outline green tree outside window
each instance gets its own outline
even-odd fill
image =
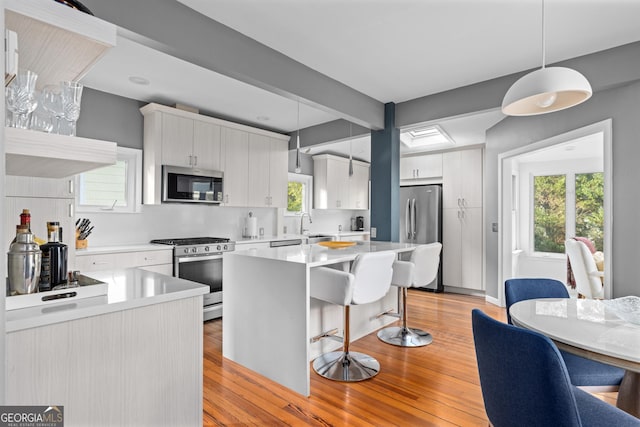
[[[288,198],[287,211],[292,212],[302,212],[303,202],[303,196],[304,184],[300,182],[292,181],[288,181]]]

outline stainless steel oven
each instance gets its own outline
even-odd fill
[[[222,317],[222,297],[223,293],[222,272],[222,254],[227,251],[235,250],[235,243],[225,238],[200,237],[202,238],[167,239],[152,240],[150,243],[169,244],[174,246],[173,276],[204,284],[209,286],[210,292],[204,295],[203,301],[204,321]]]

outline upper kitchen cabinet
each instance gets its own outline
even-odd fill
[[[38,74],[37,86],[41,89],[45,85],[70,80],[79,80],[106,51],[116,43],[116,27],[109,23],[50,0],[5,0],[5,28],[17,33],[19,50],[19,64],[21,69],[28,69]],[[112,142],[50,134],[23,129],[5,128],[5,152],[6,174],[11,175],[53,178],[63,178],[116,162],[116,143]]]
[[[288,136],[156,104],[149,104],[141,108],[144,118],[144,169],[145,177],[143,197],[145,204],[161,203],[161,173],[162,165],[168,165],[222,171],[224,175],[223,188],[224,193],[223,202],[224,206],[248,207],[286,207],[288,147]]]
[[[443,154],[442,178],[443,186],[443,207],[456,209],[461,208],[482,207],[483,183],[483,150],[479,148],[466,150],[448,152]]]
[[[41,88],[48,84],[57,84],[62,81],[80,80],[88,71],[104,54],[108,49],[116,45],[116,26],[93,16],[83,13],[51,0],[5,0],[5,29],[17,32],[19,51],[19,66],[23,69],[28,69],[38,74],[37,88]]]
[[[369,164],[353,160],[353,175],[349,177],[349,159],[327,154],[313,156],[314,164],[314,209],[368,209],[369,205],[368,200]]]
[[[263,135],[249,134],[249,168],[248,206],[255,207],[286,207],[286,197],[288,177],[288,142]]]
[[[435,179],[437,180],[442,178],[443,170],[443,156],[440,152],[439,154],[405,156],[400,158],[400,177],[402,185],[413,185],[431,182]]]

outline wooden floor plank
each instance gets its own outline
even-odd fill
[[[210,426],[363,426],[486,426],[488,422],[484,409],[479,381],[471,328],[471,310],[478,307],[497,320],[506,321],[506,310],[485,302],[484,298],[447,293],[441,294],[409,290],[409,325],[429,331],[435,339],[431,345],[418,348],[402,348],[382,343],[374,333],[352,343],[351,350],[364,352],[378,359],[381,365],[381,372],[373,379],[356,383],[343,383],[325,379],[311,372],[311,397],[304,397],[222,357],[222,320],[207,321],[204,327],[203,425]],[[598,397],[614,404],[617,393],[600,393]]]

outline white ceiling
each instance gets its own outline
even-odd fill
[[[540,66],[541,62],[541,1],[475,0],[353,0],[348,2],[332,0],[176,0],[322,73],[382,102],[400,102]],[[298,128],[296,102],[200,68],[144,47],[119,36],[118,43],[83,80],[86,86],[131,98],[168,104],[183,103],[220,116],[284,132],[291,132]],[[640,40],[640,0],[546,0],[547,64]],[[475,116],[438,123],[461,145],[484,142],[484,131],[503,117],[498,111]],[[337,119],[325,112],[300,105],[300,128]],[[151,81],[148,86],[133,85],[128,76],[141,76]]]

